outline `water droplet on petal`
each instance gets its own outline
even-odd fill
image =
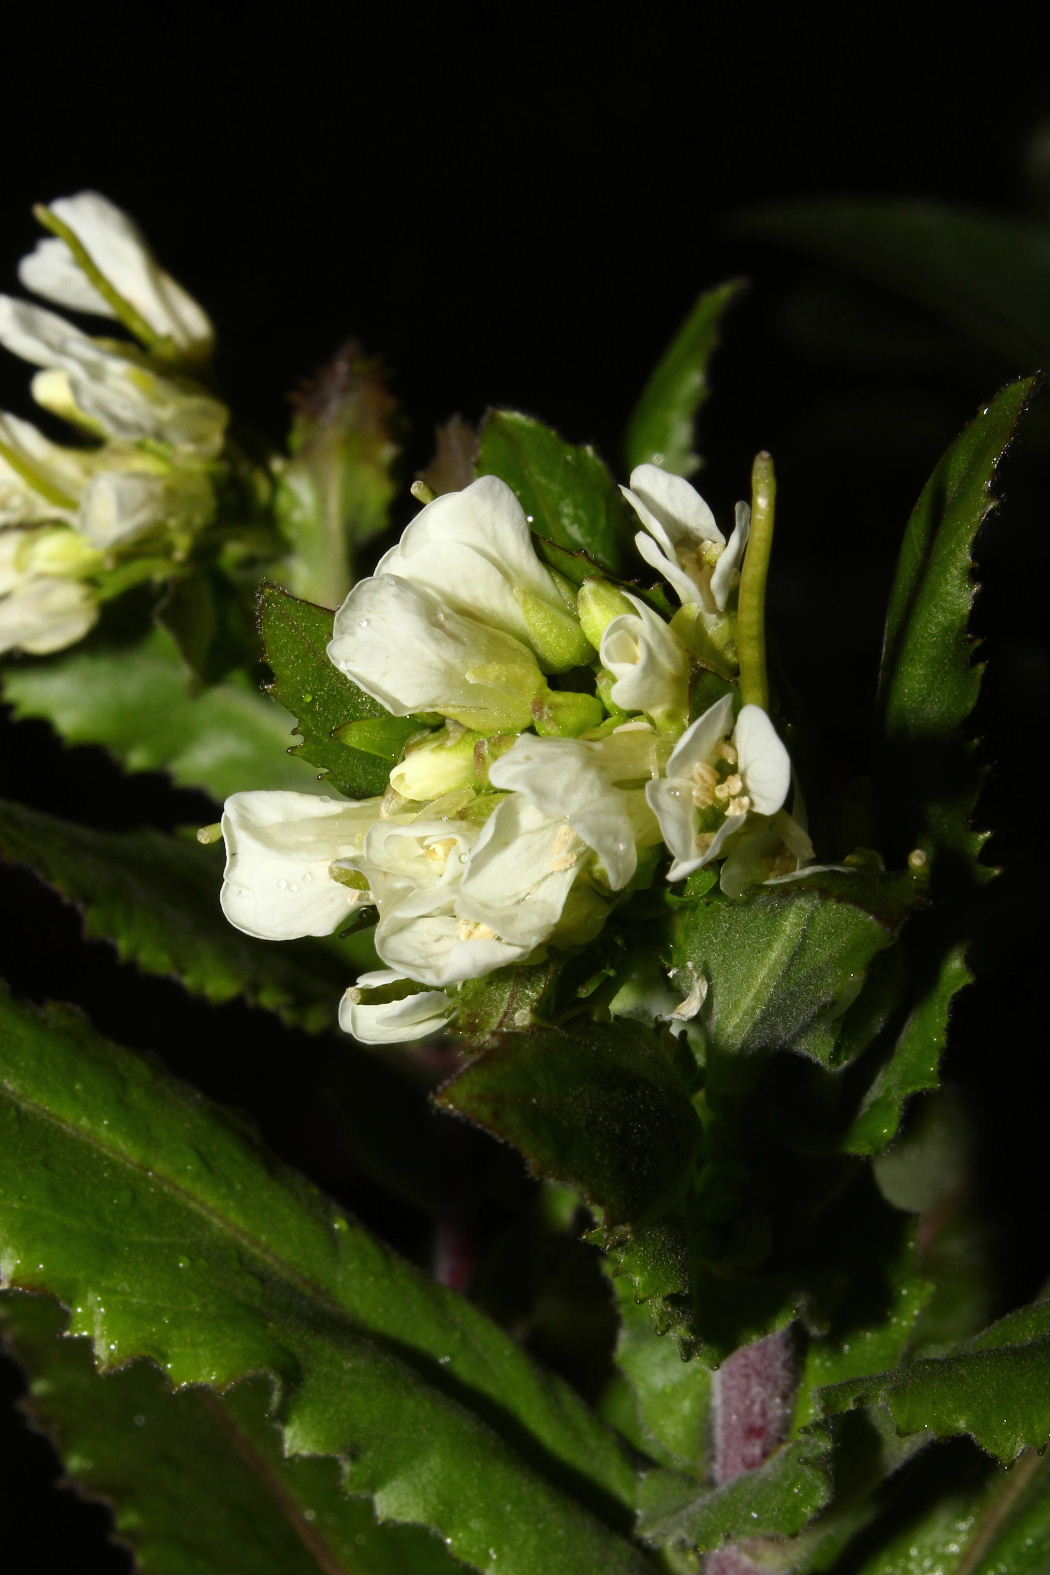
[[[280,879],[276,882],[278,889],[283,890],[287,889],[288,885],[288,881],[284,879]]]

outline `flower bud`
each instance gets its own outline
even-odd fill
[[[582,630],[595,650],[600,649],[602,638],[607,627],[615,618],[632,612],[632,605],[627,596],[608,581],[594,578],[585,581],[576,597]]]

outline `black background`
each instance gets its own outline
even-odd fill
[[[1014,18],[979,38],[941,15],[858,4],[835,16],[697,6],[637,15],[607,8],[189,8],[100,7],[72,18],[43,8],[5,25],[0,289],[16,289],[15,263],[35,239],[31,203],[96,185],[137,217],[170,270],[206,304],[219,328],[221,387],[240,417],[280,442],[290,389],[350,334],[382,353],[410,420],[405,477],[428,460],[434,425],[455,411],[476,420],[489,402],[522,407],[616,461],[622,423],[653,362],[701,287],[743,272],[753,286],[729,322],[703,427],[704,491],[721,518],[744,491],[752,453],[769,446],[780,464],[782,507],[771,597],[789,670],[816,694],[815,721],[837,729],[847,771],[864,741],[884,595],[905,518],[934,460],[979,404],[1011,376],[1030,371],[973,350],[935,353],[926,365],[837,349],[832,305],[815,352],[797,326],[829,286],[825,273],[776,249],[732,236],[731,213],[774,197],[841,194],[937,197],[1009,213],[1038,212],[1046,117],[1039,40]],[[985,544],[979,621],[992,661],[980,723],[1002,765],[989,785],[987,816],[1006,826],[994,849],[1008,874],[989,891],[979,955],[985,984],[964,998],[950,1072],[986,1106],[985,1174],[1010,1259],[1025,1255],[1025,1200],[1041,1177],[1018,1156],[1039,1137],[1038,1114],[1016,1115],[1017,1076],[1030,1078],[1034,1002],[1046,992],[1029,936],[1045,879],[1045,809],[1032,735],[1044,702],[1045,543],[1021,465]],[[248,1107],[285,1153],[405,1242],[415,1229],[285,1113],[289,1086],[318,1052],[238,1007],[209,1015],[171,986],[141,983],[99,946],[81,947],[76,919],[20,871],[5,872],[9,973],[27,994],[77,999],[122,1042],[155,1050],[218,1097]],[[214,819],[206,802],[152,778],[125,780],[98,751],[61,751],[40,723],[5,727],[0,782],[6,794],[102,827]],[[122,1553],[104,1551],[99,1519],[64,1495],[42,1499],[43,1448],[26,1441],[6,1521],[11,1575],[125,1567]],[[3,404],[28,414],[21,366],[0,367]],[[1035,1268],[1007,1287],[1017,1300],[1037,1288]]]

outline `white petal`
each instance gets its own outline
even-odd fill
[[[688,727],[679,740],[668,761],[667,777],[690,778],[694,767],[701,762],[709,761],[718,743],[729,736],[732,723],[733,698],[730,693],[717,701]]]
[[[699,861],[696,845],[696,813],[692,795],[692,782],[684,779],[662,778],[649,784],[646,789],[647,800],[658,821],[663,839],[674,859],[670,880],[679,878],[675,871],[681,869],[686,873],[696,865],[689,860]]]
[[[229,412],[222,403],[190,386],[161,376],[125,356],[94,341],[54,313],[0,295],[0,342],[12,353],[33,364],[66,373],[71,393],[81,413],[111,435],[135,441],[146,438],[173,445],[192,447],[209,456],[219,453]]]
[[[781,808],[789,789],[791,772],[790,759],[767,714],[761,707],[750,704],[744,706],[739,715],[733,737],[738,751],[738,769],[745,782],[752,809],[759,814],[771,815]]]
[[[502,802],[484,826],[456,901],[456,911],[461,917],[481,922],[496,931],[503,940],[532,949],[546,940],[557,924],[587,848],[564,819],[548,817],[514,792]]]
[[[339,1026],[363,1044],[403,1043],[438,1034],[452,1015],[452,1004],[443,991],[421,991],[384,1004],[364,1004],[360,1002],[360,991],[403,981],[404,977],[391,970],[376,970],[359,976],[356,987],[346,990],[339,1007]]]
[[[688,653],[666,622],[643,602],[629,593],[624,593],[636,611],[613,619],[602,637],[600,656],[603,665],[616,680],[610,690],[612,701],[626,711],[644,712],[659,719],[685,710],[689,665]]]
[[[75,503],[91,473],[96,451],[71,449],[53,443],[32,424],[8,413],[0,413],[0,442],[49,488],[63,494]],[[32,484],[0,454],[0,524],[47,519],[72,519],[72,510],[58,505],[33,489]]]
[[[423,984],[440,988],[484,975],[524,956],[532,948],[507,943],[484,926],[461,918],[450,909],[444,912],[419,916],[404,914],[397,910],[387,919],[381,918],[375,933],[375,945],[380,958],[396,971]]]
[[[492,785],[520,793],[551,822],[568,823],[581,840],[596,852],[613,890],[622,889],[632,877],[637,865],[634,825],[630,814],[628,794],[613,784],[612,772],[623,769],[621,740],[607,752],[602,741],[534,737],[526,734],[489,768]]]
[[[256,937],[275,940],[331,933],[366,896],[332,879],[328,869],[335,860],[359,853],[367,830],[377,817],[381,800],[346,801],[287,791],[252,791],[235,794],[227,800],[221,824],[228,854],[220,901],[226,917],[236,928]]]
[[[95,476],[85,491],[77,521],[78,527],[91,542],[103,548],[130,541],[161,527],[179,527],[195,531],[206,522],[213,508],[213,495],[206,479],[197,473],[163,475],[128,471],[106,471]]]
[[[677,562],[673,557],[666,554],[652,537],[640,531],[634,538],[635,545],[641,557],[671,585],[683,605],[697,603],[701,598],[701,592],[691,577]]]
[[[45,655],[65,648],[79,640],[91,629],[98,617],[98,605],[94,594],[84,585],[69,580],[40,577],[0,599],[0,653],[17,649],[35,655]]]
[[[170,337],[180,349],[198,355],[210,353],[214,336],[209,318],[190,295],[157,262],[138,228],[128,215],[98,192],[86,191],[47,204],[57,217],[70,227],[103,275],[161,337]],[[113,309],[79,269],[64,241],[57,237],[47,237],[19,265],[19,279],[31,291],[62,306],[114,317]]]
[[[485,627],[447,608],[437,596],[391,574],[359,581],[334,617],[334,636],[327,649],[332,662],[395,715],[435,711],[480,732],[519,730],[532,724],[531,701],[544,685],[533,655],[520,642],[499,630]]]
[[[691,545],[701,540],[722,544],[725,540],[707,503],[687,480],[651,464],[643,464],[633,470],[630,479],[630,491],[625,494],[646,526],[661,544],[673,551],[680,543]]]
[[[749,534],[751,513],[749,505],[740,501],[736,506],[735,517],[735,527],[723,552],[715,565],[710,582],[711,593],[718,609],[725,612],[728,601],[734,574],[740,568]]]
[[[447,908],[464,876],[471,851],[479,836],[478,828],[462,821],[431,819],[379,819],[367,832],[360,855],[351,862],[364,873],[379,905],[381,921],[395,909],[405,917],[416,917]]]
[[[461,491],[442,495],[425,507],[407,526],[399,543],[382,557],[374,573],[397,576],[437,595],[446,607],[510,634],[529,646],[535,633],[523,609],[525,595],[536,598],[554,621],[566,624],[568,633],[578,620],[559,592],[549,571],[536,556],[524,510],[507,484],[495,476],[484,476]],[[587,650],[578,634],[574,659],[579,662]]]

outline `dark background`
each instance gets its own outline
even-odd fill
[[[220,330],[219,380],[236,413],[278,443],[285,429],[288,391],[351,334],[383,355],[408,416],[405,479],[428,461],[434,426],[455,410],[475,421],[492,402],[538,414],[573,441],[594,441],[615,466],[622,423],[650,368],[700,288],[743,272],[753,287],[729,320],[702,428],[703,490],[721,518],[745,490],[752,453],[769,446],[779,461],[782,505],[771,596],[788,673],[815,694],[817,723],[835,728],[847,773],[863,750],[885,592],[906,515],[937,456],[981,402],[1011,377],[1031,370],[941,336],[935,319],[778,249],[732,234],[733,211],[784,196],[924,196],[1009,213],[1041,213],[1047,127],[1040,42],[1017,18],[980,37],[944,18],[860,4],[832,19],[698,6],[676,21],[666,7],[637,18],[602,8],[409,9],[295,5],[280,10],[101,7],[70,20],[42,9],[5,27],[0,289],[17,289],[14,264],[36,238],[31,203],[96,185],[137,217],[168,268],[206,304]],[[988,1196],[1002,1232],[1004,1263],[1026,1257],[1026,1199],[1042,1178],[1019,1155],[1042,1136],[1030,1091],[1035,1002],[1046,993],[1032,937],[1045,881],[1045,810],[1033,755],[1032,718],[1045,715],[1045,541],[1026,450],[1006,470],[1006,506],[985,538],[979,624],[992,662],[980,722],[989,756],[1004,762],[990,780],[985,818],[1004,827],[993,851],[1008,873],[988,891],[977,955],[984,983],[961,1003],[949,1072],[986,1112],[980,1139]],[[27,994],[78,999],[114,1038],[156,1051],[214,1095],[247,1108],[282,1151],[412,1250],[420,1222],[382,1199],[288,1107],[290,1082],[316,1072],[321,1051],[236,1006],[209,1014],[172,986],[137,980],[100,945],[81,946],[76,918],[20,871],[5,872],[9,973]],[[212,820],[208,803],[154,778],[126,779],[97,751],[60,749],[41,723],[3,729],[2,792],[99,827]],[[44,1500],[45,1446],[10,1433],[23,1461],[0,1519],[13,1575],[127,1567],[102,1541],[103,1515],[61,1494]],[[28,414],[23,367],[0,366],[2,404]],[[1035,1291],[1042,1270],[1025,1269],[1003,1289],[1016,1301]],[[847,327],[858,315],[876,326],[865,349]],[[878,349],[883,321],[912,352]]]

